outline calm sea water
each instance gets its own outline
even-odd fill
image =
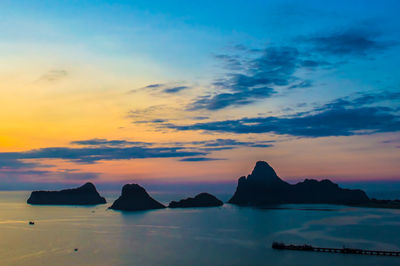
[[[106,210],[118,193],[103,193],[107,198],[109,204],[90,207],[54,206],[32,206],[25,203],[30,192],[0,192],[0,265],[7,265],[325,265],[400,265],[400,257],[385,257],[281,251],[271,250],[271,244],[274,240],[301,244],[306,243],[318,246],[335,247],[347,246],[357,248],[395,250],[400,250],[400,210],[373,209],[326,205],[286,205],[287,209],[265,210],[238,207],[227,204],[222,207],[212,208],[170,209],[129,213]],[[163,202],[178,199],[183,195],[152,193],[153,197]],[[30,220],[36,221],[34,226],[27,225]],[[220,195],[221,199],[226,199],[225,195]]]

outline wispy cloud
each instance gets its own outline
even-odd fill
[[[38,80],[39,81],[47,81],[51,82],[59,80],[65,78],[68,74],[69,73],[65,70],[59,69],[61,70],[51,70],[45,74],[41,76]]]
[[[121,160],[145,158],[167,158],[184,157],[206,155],[206,152],[194,151],[188,151],[181,147],[164,147],[152,148],[140,146],[132,146],[130,147],[86,147],[80,148],[58,147],[52,147],[22,152],[0,153],[0,159],[7,158],[22,160],[20,159],[61,159],[79,163],[93,163],[106,160]]]
[[[226,159],[221,158],[217,158],[201,157],[193,157],[191,158],[187,158],[181,159],[178,161],[187,162],[198,162],[211,161],[224,160]]]
[[[327,33],[320,33],[310,37],[306,37],[302,38],[303,41],[308,42],[313,45],[313,52],[317,52],[329,55],[341,56],[345,55],[358,56],[363,56],[382,51],[395,45],[397,45],[397,43],[393,41],[385,41],[380,39],[381,35],[377,30],[370,27],[357,27],[352,28],[345,28],[338,31]]]
[[[123,140],[112,140],[93,138],[95,139],[84,140],[72,141],[71,144],[79,145],[104,147],[109,146],[120,146],[118,147],[125,146],[129,146],[133,145],[140,146],[147,146],[152,145],[151,143],[141,142],[135,142]]]
[[[190,88],[191,87],[185,86],[177,86],[175,87],[167,87],[162,90],[162,92],[170,94],[177,93]]]
[[[179,125],[168,123],[163,124],[166,127],[181,130],[198,130],[224,132],[241,134],[254,133],[271,133],[279,135],[290,135],[300,137],[310,137],[345,136],[361,134],[370,134],[382,132],[393,132],[400,131],[400,118],[399,111],[395,106],[391,107],[387,105],[383,106],[377,105],[382,101],[392,101],[400,99],[400,93],[395,93],[384,92],[379,94],[362,94],[357,97],[353,98],[346,97],[337,99],[331,102],[311,110],[307,112],[303,112],[288,116],[283,116],[279,117],[275,116],[248,118],[244,118],[233,120],[226,120],[193,124],[189,125]]]
[[[22,178],[31,177],[36,178],[42,180],[47,179],[45,180],[60,181],[73,181],[92,180],[100,178],[100,173],[86,172],[79,172],[57,171],[36,170],[28,169],[6,169],[0,171],[0,177],[3,181],[4,179],[9,180],[17,180]]]
[[[242,73],[228,73],[226,76],[215,81],[213,85],[218,92],[214,94],[205,95],[200,97],[187,107],[191,110],[205,109],[212,110],[217,110],[232,106],[246,105],[254,102],[260,99],[270,98],[276,91],[271,86],[286,86],[296,79],[294,73],[298,67],[298,62],[299,52],[296,48],[290,47],[282,46],[280,47],[270,47],[266,49],[262,55],[247,62],[243,69]]]
[[[133,109],[128,112],[127,117],[131,119],[136,123],[154,123],[165,122],[171,119],[174,119],[181,116],[183,116],[186,114],[182,114],[182,109],[163,104],[154,105],[143,108],[139,108]]]
[[[16,169],[31,168],[39,166],[41,164],[30,162],[26,162],[19,160],[16,158],[8,158],[5,156],[1,157],[0,158],[0,170],[6,169]]]
[[[59,159],[81,164],[89,164],[96,163],[100,161],[123,160],[151,158],[178,158],[187,159],[193,157],[209,158],[207,156],[213,151],[225,149],[233,149],[242,146],[260,148],[264,148],[272,146],[271,141],[239,141],[231,139],[221,139],[201,141],[166,143],[159,143],[137,142],[122,140],[91,139],[70,142],[80,146],[75,148],[69,147],[50,147],[20,152],[6,152],[0,153],[0,170],[11,170],[26,169],[40,167],[46,167],[43,165],[29,162],[29,160],[44,159]],[[74,171],[61,171],[69,174],[73,177]]]
[[[314,71],[318,69],[333,69],[349,61],[351,56],[356,57],[371,55],[385,50],[397,44],[393,41],[384,41],[379,38],[381,34],[376,30],[362,27],[358,28],[345,28],[341,31],[320,33],[312,35],[312,37],[299,37],[292,43],[282,46],[270,46],[255,53],[250,53],[249,49],[240,44],[236,50],[241,54],[219,54],[214,57],[223,62],[228,72],[223,76],[214,81],[210,86],[211,92],[202,95],[195,99],[188,105],[187,109],[192,111],[202,109],[214,111],[230,107],[249,105],[261,100],[273,97],[281,89],[289,89],[308,88],[313,86],[313,80],[299,77],[298,72],[303,69]]]
[[[271,140],[262,141],[258,140],[248,141],[240,141],[233,139],[216,139],[212,140],[202,141],[184,142],[178,143],[176,144],[185,145],[196,145],[203,149],[208,150],[230,149],[233,149],[239,147],[254,147],[261,148],[272,147],[275,141]]]
[[[144,87],[145,88],[158,88],[164,86],[164,84],[151,84]]]
[[[187,86],[172,84],[154,83],[156,84],[150,84],[144,87],[137,89],[131,90],[130,93],[136,93],[142,91],[150,91],[153,95],[158,96],[158,94],[176,94],[181,92],[182,91],[187,90],[192,88],[189,86]]]
[[[89,172],[58,172],[56,173],[51,173],[54,174],[59,175],[62,179],[67,180],[91,180],[98,179],[100,175],[101,174]]]
[[[18,179],[22,177],[32,177],[34,176],[42,178],[40,179],[63,180],[88,180],[97,179],[100,175],[97,173],[85,172],[81,172],[77,169],[64,169],[53,171],[55,170],[38,170],[38,168],[43,169],[43,168],[48,169],[54,166],[38,163],[28,159],[23,159],[24,156],[21,154],[15,154],[11,156],[7,156],[7,153],[2,153],[0,156],[0,178],[5,179]]]

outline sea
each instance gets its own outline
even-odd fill
[[[204,208],[168,209],[134,212],[124,212],[107,209],[118,196],[118,191],[100,192],[108,200],[107,204],[87,207],[67,206],[33,206],[25,203],[30,191],[1,191],[0,196],[0,265],[172,265],[325,265],[400,265],[400,257],[389,257],[279,250],[272,249],[271,244],[275,241],[297,244],[309,244],[314,246],[340,248],[344,247],[380,250],[400,250],[400,210],[388,209],[358,208],[335,205],[282,205],[277,208],[262,209],[247,207],[240,207],[229,204],[220,207]],[[187,196],[183,193],[157,192],[149,192],[154,198],[164,203]],[[224,200],[228,199],[229,195],[215,195]],[[33,221],[35,225],[29,225],[29,221]]]

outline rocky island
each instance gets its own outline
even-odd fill
[[[106,203],[105,198],[100,196],[93,184],[89,182],[85,184],[80,187],[72,189],[67,189],[59,191],[33,191],[26,203],[32,204],[53,205],[91,205],[102,204]]]
[[[192,198],[190,197],[186,199],[183,199],[177,202],[178,201],[173,201],[169,203],[168,207],[171,208],[178,208],[199,207],[211,207],[222,206],[223,202],[212,195],[208,193],[201,193]]]
[[[145,189],[137,184],[127,184],[123,186],[121,196],[114,202],[110,208],[115,210],[134,211],[146,210],[155,209],[160,209],[165,208],[165,206],[152,198],[146,191]]]
[[[259,206],[271,204],[300,203],[342,204],[345,205],[368,205],[371,201],[363,190],[344,189],[329,180],[325,180],[319,181],[311,179],[307,179],[294,185],[288,183],[279,178],[273,168],[266,161],[258,161],[252,173],[246,177],[243,176],[239,178],[236,191],[233,196],[228,202],[237,205]]]

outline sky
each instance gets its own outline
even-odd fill
[[[238,177],[249,174],[257,160],[268,161],[283,179],[293,182],[306,178],[329,179],[339,182],[370,181],[400,181],[400,41],[400,3],[396,1],[161,1],[95,1],[5,0],[0,3],[0,113],[0,189],[44,187],[48,184],[69,185],[90,181],[99,184],[147,183],[152,184],[234,184]]]

